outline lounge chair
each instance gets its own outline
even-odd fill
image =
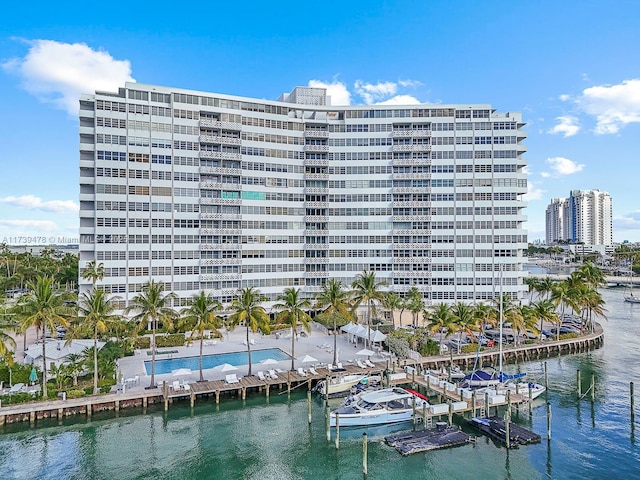
[[[275,370],[268,370],[268,374],[272,379],[277,380],[278,378],[278,376]]]
[[[10,394],[17,393],[21,392],[25,386],[24,383],[17,383],[12,386],[9,391]]]
[[[376,365],[372,363],[369,359],[366,359],[365,362],[366,365],[371,368],[375,368],[376,366]]]
[[[315,376],[319,376],[318,372],[316,371],[314,367],[309,367],[309,373]]]
[[[339,369],[344,369],[343,364],[340,362],[338,362],[336,368]]]
[[[257,377],[262,381],[266,381],[266,378],[263,371],[258,371],[257,373]]]
[[[190,391],[191,389],[190,385],[189,385],[188,381],[184,381],[182,385],[182,388],[186,391]]]
[[[179,380],[174,380],[172,384],[172,389],[175,391],[177,391],[181,389],[181,385]]]
[[[327,365],[327,369],[329,370],[333,370],[333,368],[334,368],[332,363],[328,363]]]
[[[297,371],[298,375],[303,376],[301,377],[306,377],[307,375],[306,371],[301,367],[298,367]]]
[[[239,383],[239,379],[237,378],[236,374],[227,374],[225,378],[225,382],[228,384],[230,384]]]
[[[275,369],[277,373],[284,373],[284,370],[277,368]]]
[[[356,365],[360,368],[365,369],[369,368],[359,359],[357,359],[356,361]]]
[[[254,339],[250,339],[250,345],[255,345],[255,341]]]

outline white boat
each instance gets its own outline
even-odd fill
[[[640,304],[640,298],[634,296],[633,292],[632,273],[629,278],[628,291],[625,289],[624,297],[624,301],[629,303],[633,303]]]
[[[330,396],[345,394],[349,392],[351,388],[361,382],[368,382],[369,375],[365,374],[348,374],[346,375],[342,375],[330,377],[328,383],[328,388],[326,380],[319,381],[316,387],[316,391],[323,395],[327,394]]]
[[[339,415],[339,426],[355,426],[378,425],[398,423],[412,420],[414,408],[420,415],[424,405],[429,405],[425,397],[420,394],[397,387],[371,391],[366,391],[358,395],[348,403],[336,409],[330,413],[330,425],[336,427],[336,415]]]
[[[495,388],[499,394],[505,394],[509,391],[513,394],[518,394],[529,399],[529,394],[531,391],[531,401],[537,398],[546,391],[546,387],[544,385],[533,382],[520,381],[522,382],[506,382],[495,387]]]

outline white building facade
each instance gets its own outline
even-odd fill
[[[553,199],[546,209],[546,237],[547,245],[563,241],[575,243],[583,243],[587,245],[598,245],[611,246],[613,242],[612,219],[612,201],[609,193],[596,190],[572,190],[568,198],[560,199]]]
[[[105,276],[100,285],[121,298],[122,308],[152,278],[178,295],[175,306],[184,306],[192,295],[203,289],[227,304],[241,287],[254,286],[272,301],[287,287],[300,287],[306,296],[313,297],[330,277],[349,285],[359,273],[370,271],[401,295],[415,285],[429,304],[488,301],[500,291],[498,271],[503,264],[503,292],[522,299],[524,292],[523,250],[527,245],[523,199],[527,186],[523,124],[520,113],[498,113],[489,105],[331,106],[324,89],[299,87],[278,102],[132,83],[117,92],[83,95],[80,101],[80,267],[93,260],[104,264]],[[90,289],[90,283],[80,278],[81,290]]]

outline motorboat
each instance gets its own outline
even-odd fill
[[[359,426],[393,424],[412,420],[414,410],[421,412],[423,408],[429,404],[424,396],[416,392],[397,387],[363,392],[330,413],[330,425],[335,427],[337,415],[341,426]]]
[[[322,380],[317,383],[316,387],[316,391],[322,395],[334,396],[345,395],[349,393],[352,387],[360,383],[369,383],[369,378],[368,374],[348,374],[346,375],[341,375],[330,377],[327,385],[327,380]]]
[[[531,393],[530,401],[536,399],[546,391],[546,387],[540,383],[522,381],[516,382],[508,381],[508,382],[500,384],[495,387],[496,391],[500,394],[506,394],[507,390],[512,394],[518,394],[529,399],[529,394]]]

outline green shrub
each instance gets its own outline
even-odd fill
[[[31,394],[25,392],[22,392],[9,395],[3,395],[1,398],[3,405],[15,404],[24,403],[33,400]]]
[[[156,336],[156,346],[159,348],[173,347],[182,346],[185,344],[185,338],[184,334],[172,334],[168,335]]]
[[[135,339],[134,347],[137,349],[146,349],[150,348],[150,337],[139,337]]]
[[[580,334],[576,333],[568,333],[564,334],[561,334],[559,338],[560,340],[564,340],[574,338],[576,338],[580,336]],[[555,336],[554,334],[554,338],[555,340]]]
[[[57,399],[59,391],[57,388],[49,388],[48,386],[47,391],[47,399],[53,399],[53,400]]]
[[[465,345],[461,346],[460,351],[462,353],[474,353],[478,351],[478,349],[477,345],[473,344],[467,344],[469,345]],[[482,352],[482,347],[481,350]]]
[[[91,395],[93,392],[93,386],[87,386],[82,389],[85,395]]]
[[[84,390],[75,389],[72,389],[67,391],[67,398],[69,399],[80,398],[86,395]],[[92,388],[91,386],[91,390],[92,392]]]
[[[440,352],[440,344],[431,339],[427,339],[427,340],[421,343],[419,351],[422,356],[434,355],[438,355]]]

